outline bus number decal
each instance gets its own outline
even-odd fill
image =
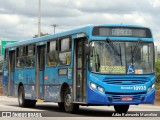
[[[134,86],[134,90],[146,90],[146,86]]]

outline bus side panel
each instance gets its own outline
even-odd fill
[[[25,76],[24,69],[16,69],[15,72],[15,82],[13,83],[18,84],[21,82],[23,83],[21,84],[25,84],[26,83],[25,78]]]
[[[35,69],[31,68],[29,68],[25,69],[21,70],[23,69],[16,69],[15,72],[15,89],[17,94],[19,83],[22,83],[24,87],[25,91],[25,98],[28,99],[35,99],[35,91],[36,93],[35,88]]]
[[[3,93],[4,95],[8,95],[8,70],[4,70],[2,75],[4,76],[2,78],[3,82]]]
[[[60,82],[57,77],[58,77],[56,70],[57,72],[57,68],[55,67],[49,67],[45,69],[45,73],[44,78],[45,79],[44,82],[44,87],[45,85],[44,90],[44,97],[46,101],[50,101],[59,102],[60,100],[60,89],[61,89],[60,85],[59,81]]]
[[[60,84],[61,87],[60,86],[60,90],[61,88],[64,82],[65,83],[66,83],[70,86],[68,87],[72,87],[72,73],[69,71],[73,71],[72,70],[70,66],[64,66],[66,67],[61,67],[57,68],[58,79],[56,80],[56,84]],[[66,69],[67,73],[66,71],[66,74],[60,74],[60,72],[58,72],[62,69]],[[65,72],[64,71],[64,73],[65,73]]]
[[[35,85],[31,84],[32,85],[24,85],[25,93],[25,99],[29,99],[34,100],[36,99],[35,95],[36,97],[35,89]]]
[[[24,85],[25,89],[25,97],[26,99],[30,99],[35,100],[36,98],[36,92],[35,87],[36,89],[35,84],[35,79],[36,81],[35,73],[35,69],[33,68],[29,68],[25,69],[25,78],[26,84]]]
[[[14,75],[15,73],[14,82],[14,96],[18,96],[18,88],[20,81],[24,86],[25,82],[25,76],[24,69],[15,69]]]
[[[11,88],[11,93],[10,94],[11,96],[15,96],[15,91],[17,90],[13,89],[16,87],[14,87],[15,75],[15,71],[13,72],[11,72],[11,83],[10,88],[11,86],[10,90]]]
[[[59,85],[45,85],[45,101],[51,101],[56,102],[60,102],[60,90],[61,86]]]
[[[45,85],[45,91],[44,89],[45,93],[45,97],[44,97],[46,101],[60,102],[61,101],[60,94],[61,88],[63,83],[68,83],[66,84],[70,85],[72,84],[72,80],[70,76],[69,78],[68,72],[68,68],[49,67],[45,69],[45,77],[44,75],[45,79],[44,83]],[[59,69],[66,69],[67,71],[67,73],[63,75],[59,75]]]
[[[43,79],[44,81],[44,74],[43,76],[44,72],[43,71],[39,71],[39,75],[40,85],[40,98],[43,99],[44,91],[44,84]]]

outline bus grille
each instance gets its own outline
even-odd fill
[[[124,79],[126,78],[122,79],[114,78],[112,79],[113,78],[108,78],[102,81],[108,84],[122,85],[133,85],[140,84],[144,84],[150,80],[147,78],[137,78],[139,79],[135,78],[137,79],[130,78]]]
[[[113,96],[112,97],[112,101],[115,102],[120,102],[121,100],[121,96],[117,96],[119,95],[115,96],[116,95]],[[138,101],[142,99],[141,95],[134,95],[133,97],[133,101]]]

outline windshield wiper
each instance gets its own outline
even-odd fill
[[[140,44],[141,44],[141,40],[138,40],[138,41],[133,51],[132,50],[132,45],[131,48],[131,53],[132,55],[130,60],[128,61],[132,61],[132,65],[133,64],[133,60],[135,56],[136,55]]]
[[[120,57],[121,65],[122,67],[122,59],[121,50],[121,46],[119,44],[120,54],[119,51],[117,48],[110,39],[107,38],[106,41],[111,47],[118,56]]]
[[[122,58],[121,49],[121,45],[119,44],[120,55],[121,67],[122,65]]]

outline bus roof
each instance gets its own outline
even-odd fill
[[[66,36],[68,35],[72,35],[77,33],[81,33],[85,32],[86,34],[88,33],[89,35],[89,31],[94,27],[99,26],[105,26],[112,27],[110,26],[114,27],[118,26],[119,27],[134,27],[145,28],[147,27],[137,25],[129,24],[102,24],[98,25],[88,25],[77,28],[70,30],[66,30],[66,31],[53,34],[51,34],[44,36],[34,38],[23,40],[21,40],[12,44],[8,44],[4,47],[7,48],[14,47],[23,45],[30,44],[43,41],[46,40],[55,38],[60,37]]]

